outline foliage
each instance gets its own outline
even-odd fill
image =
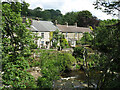
[[[30,5],[24,1],[21,3],[21,8],[22,6],[21,10],[22,8],[21,12],[22,10],[21,14],[27,16],[28,14],[28,8]]]
[[[70,24],[68,25],[73,25],[77,22],[77,18],[78,12],[69,12],[65,14],[63,19],[64,23],[67,22]]]
[[[120,11],[119,7],[120,5],[120,1],[118,0],[95,0],[97,1],[93,4],[97,10],[98,9],[99,9],[107,13],[108,14],[118,15],[115,13],[118,11]]]
[[[99,24],[99,20],[95,17],[91,15],[93,14],[87,10],[83,11],[78,12],[77,21],[79,27],[85,27],[92,26],[94,29],[96,25],[97,26]]]
[[[80,69],[81,66],[77,64],[76,67],[76,69]]]
[[[63,34],[59,32],[61,31],[57,30],[55,31],[52,33],[53,32],[49,33],[54,36],[50,36],[52,37],[50,38],[52,42],[52,44],[54,48],[58,47],[62,49],[66,47],[69,47],[68,44],[67,40],[65,39]]]
[[[117,81],[115,86],[109,86],[114,83],[116,79],[119,79],[119,74],[118,76],[114,73],[113,72],[119,73],[120,64],[119,61],[120,57],[119,52],[120,46],[119,48],[120,41],[119,43],[120,37],[119,39],[120,31],[119,32],[120,27],[119,22],[117,25],[116,23],[120,21],[117,20],[105,20],[101,22],[99,27],[98,27],[94,30],[93,30],[95,35],[94,46],[94,48],[98,50],[101,54],[100,59],[98,59],[99,63],[98,66],[98,70],[102,69],[103,72],[100,77],[98,85],[98,88],[102,88],[119,86],[120,83],[118,82]],[[110,82],[112,83],[109,83]]]
[[[35,17],[39,17],[39,19],[42,15],[41,16],[42,8],[38,7],[37,7],[33,10],[33,14]],[[31,10],[31,12],[32,12],[32,11]]]
[[[119,61],[120,57],[119,59],[119,41],[120,37],[119,39],[120,30],[119,32],[120,28],[120,21],[116,22],[115,20],[107,20],[107,21],[103,21],[101,26],[100,24],[99,28],[98,26],[95,32],[94,30],[95,34],[95,39],[96,37],[95,42],[96,42],[95,44],[95,48],[102,53],[102,57],[100,58],[104,58],[103,61],[104,62],[101,62],[103,66],[102,65],[103,70],[103,74],[99,77],[102,77],[99,79],[98,88],[118,88],[120,85],[119,81],[118,81],[120,78],[118,73],[119,73],[120,64]],[[95,7],[95,8],[100,9],[108,14],[117,15],[116,12],[116,11],[120,11],[119,7],[120,3],[120,1],[114,0],[96,0]],[[100,35],[102,36],[101,38],[106,38],[102,40],[101,41],[99,34]],[[116,75],[115,73],[116,73],[118,74]],[[107,22],[107,24],[105,23]],[[108,24],[109,22],[109,26]],[[113,71],[117,71],[115,72]]]
[[[69,53],[65,53],[64,55],[65,59],[67,62],[66,66],[68,69],[72,69],[72,65],[76,63],[76,59],[70,54]]]
[[[80,41],[82,45],[87,45],[85,44],[91,45],[92,44],[93,36],[91,33],[85,32],[83,35],[83,36]]]
[[[68,67],[72,65],[72,63],[76,61],[74,57],[72,55],[65,53],[59,53],[55,51],[51,51],[43,50],[45,51],[41,50],[40,53],[41,51],[41,58],[40,56],[41,63],[40,68],[41,66],[42,77],[39,77],[38,82],[38,86],[41,88],[52,88],[52,85],[54,81],[55,80],[59,79],[60,74],[67,68],[65,67]]]
[[[80,45],[81,41],[80,43],[80,40],[77,40],[76,43],[76,47]]]
[[[75,56],[75,58],[80,57],[78,58],[83,58],[83,51],[84,51],[83,47],[75,47],[74,49],[73,56]]]
[[[120,26],[120,21],[116,22],[116,20],[106,20],[108,21],[103,21],[99,27],[96,27],[98,28],[94,31],[95,33],[95,48],[102,53],[102,57],[100,58],[103,58],[103,62],[101,62],[103,70],[103,74],[99,77],[102,77],[99,79],[98,88],[118,88],[120,85],[119,81],[118,81],[120,78],[118,73],[119,73],[120,64],[119,61],[120,57],[119,59],[119,36],[120,30],[119,32]],[[100,9],[108,14],[117,15],[116,12],[119,11],[120,11],[119,7],[120,3],[120,1],[114,0],[96,0],[95,7],[95,8]],[[100,34],[101,36],[101,38],[105,38],[104,40],[100,39]],[[115,73],[116,73],[118,74],[116,75]],[[117,71],[115,72],[113,71]]]
[[[29,65],[27,60],[29,56],[30,56],[32,51],[30,50],[32,49],[31,45],[34,45],[34,37],[31,35],[33,35],[30,31],[26,29],[26,24],[22,24],[22,21],[20,13],[21,9],[21,3],[17,2],[3,2],[2,5],[2,20],[3,25],[2,34],[2,44],[3,48],[2,57],[2,70],[4,73],[2,79],[3,77],[3,84],[7,86],[11,85],[11,87],[16,88],[26,88],[31,87],[31,88],[35,86],[34,79],[34,78],[25,70],[29,68]]]
[[[112,50],[116,48],[117,49],[116,47],[118,46],[116,46],[119,38],[118,39],[118,34],[119,32],[117,27],[116,26],[110,27],[108,26],[111,25],[119,21],[112,19],[114,20],[105,20],[101,22],[99,27],[96,28],[96,30],[94,30],[95,35],[96,33],[95,38],[95,46],[97,49],[98,50],[101,52],[107,53],[111,53]],[[100,39],[103,38],[105,39]]]
[[[64,38],[60,40],[60,44],[61,48],[69,48],[70,47],[67,40]]]

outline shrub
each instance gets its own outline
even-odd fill
[[[66,67],[67,67],[71,68],[70,67],[74,61],[75,63],[76,61],[76,60],[71,54],[65,53],[61,53],[54,51],[55,52],[50,52],[46,50],[47,51],[42,52],[41,55],[40,59],[41,61],[41,66],[40,64],[41,69],[42,77],[39,77],[38,80],[38,86],[41,88],[52,88],[53,81],[59,79],[59,75],[63,72],[65,71]]]
[[[80,57],[78,58],[83,58],[83,54],[84,48],[82,47],[75,47],[74,49],[73,56],[75,56],[75,58]]]
[[[80,69],[81,66],[77,64],[76,67],[76,69]]]
[[[68,69],[71,69],[73,64],[77,63],[76,62],[76,59],[70,54],[69,53],[66,53],[64,54],[65,58],[66,62],[67,60],[67,65],[66,65]]]

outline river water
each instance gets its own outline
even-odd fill
[[[53,86],[53,88],[62,89],[66,89],[67,90],[69,87],[69,89],[82,88],[88,88],[88,85],[86,77],[84,71],[78,70],[80,71],[73,71],[67,72],[62,74],[60,80],[54,81]],[[98,86],[93,82],[91,83],[94,85],[90,85],[89,89],[90,88],[95,88]]]

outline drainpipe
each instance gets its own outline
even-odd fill
[[[55,24],[57,27],[57,20],[55,20]]]

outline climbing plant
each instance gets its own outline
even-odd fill
[[[56,48],[57,48],[57,47],[62,49],[68,47],[69,47],[68,43],[63,34],[58,30],[57,30],[53,32],[50,32],[50,35],[52,35],[50,39],[51,39],[53,47]]]

